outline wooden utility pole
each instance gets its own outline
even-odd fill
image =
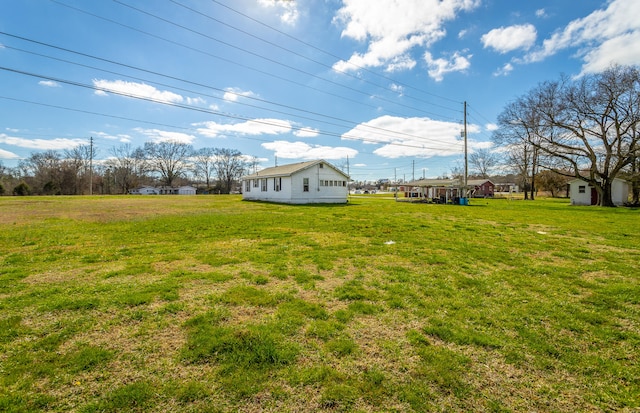
[[[90,161],[89,180],[89,195],[92,195],[92,170],[93,150],[93,137],[90,137]]]
[[[464,182],[463,180],[464,186],[463,192],[465,199],[467,195],[468,173],[468,164],[467,141],[467,103],[468,102],[464,101],[464,156]]]

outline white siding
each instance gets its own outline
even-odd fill
[[[282,176],[280,192],[274,190],[274,177],[266,175],[258,179],[267,179],[267,190],[263,192],[261,183],[256,187],[251,183],[250,190],[246,192],[246,183],[243,184],[243,199],[250,200],[259,200],[273,202],[298,204],[315,203],[346,203],[348,194],[347,177],[325,163],[319,163],[293,173],[289,176]],[[304,179],[308,179],[308,191],[304,191]]]
[[[592,187],[587,182],[577,179],[575,179],[569,182],[570,186],[570,193],[571,205],[591,205],[591,195]],[[612,186],[612,200],[614,204],[620,206],[628,201],[629,193],[629,183],[621,179],[614,179]],[[584,187],[584,192],[580,193],[580,187]]]

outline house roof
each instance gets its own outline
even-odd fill
[[[346,178],[350,177],[329,163],[323,160],[315,160],[313,161],[309,161],[273,167],[267,168],[250,175],[244,176],[243,179],[250,179],[270,177],[275,177],[290,176],[296,173],[321,163],[331,168]]]
[[[495,185],[491,180],[487,179],[477,179],[473,180],[468,180],[467,183],[468,185],[479,186],[486,183],[490,183]]]
[[[583,182],[588,183],[588,178],[575,178],[567,182],[570,184],[573,182]],[[621,178],[616,177],[612,180],[615,181],[619,181],[628,183],[629,181],[626,180]],[[597,180],[600,181],[602,180]]]

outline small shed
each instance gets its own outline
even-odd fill
[[[471,192],[471,196],[475,198],[486,198],[494,196],[495,184],[491,180],[485,179],[478,179],[476,180],[468,180],[467,183],[469,188],[472,188]]]
[[[599,201],[597,190],[587,182],[581,179],[575,179],[569,181],[569,190],[571,205],[598,205]],[[630,186],[628,182],[622,179],[614,178],[612,185],[612,200],[614,204],[619,206],[622,205],[628,201]]]
[[[347,203],[349,176],[331,164],[323,160],[310,161],[267,168],[242,178],[242,200],[251,200],[293,204],[326,203]]]

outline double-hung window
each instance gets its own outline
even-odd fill
[[[303,178],[303,192],[309,192],[309,178]]]
[[[274,177],[274,191],[278,192],[281,191],[281,177]]]
[[[267,190],[267,180],[266,178],[262,178],[261,181],[261,190],[262,192],[266,192]]]
[[[251,184],[251,180],[246,180],[245,183],[245,192],[250,192]]]

